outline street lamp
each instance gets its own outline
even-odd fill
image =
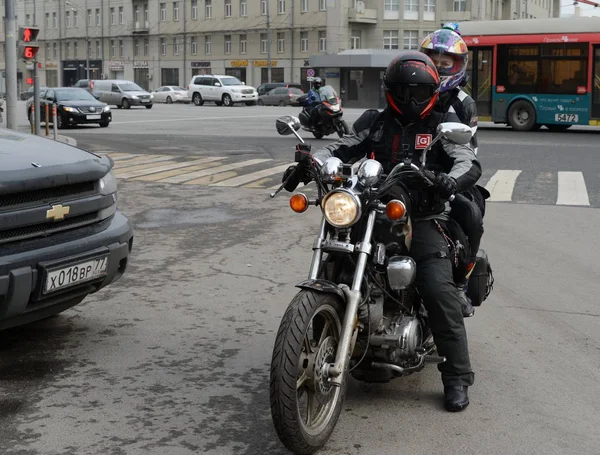
[[[90,66],[89,62],[90,46],[88,28],[89,24],[88,23],[87,11],[83,11],[78,7],[67,0],[64,4],[71,6],[71,11],[75,11],[77,10],[82,12],[82,15],[85,22],[86,38],[86,79],[90,80]]]

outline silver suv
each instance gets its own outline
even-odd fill
[[[234,76],[224,75],[198,75],[192,77],[188,90],[188,95],[196,106],[202,106],[205,101],[215,102],[216,105],[232,106],[236,103],[244,103],[250,106],[256,104],[258,97],[256,90],[252,87],[247,86]]]
[[[115,105],[119,108],[123,108],[128,109],[132,106],[144,106],[148,109],[151,109],[153,105],[153,95],[133,82],[125,80],[96,80],[93,87],[93,94],[101,101],[110,105]]]

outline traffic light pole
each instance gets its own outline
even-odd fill
[[[5,58],[6,80],[6,125],[8,129],[17,130],[17,50],[16,29],[15,6],[15,0],[5,0]]]
[[[40,121],[41,115],[40,111],[39,86],[39,79],[38,66],[37,55],[33,60],[33,71],[34,93],[34,135],[40,135]],[[34,5],[33,24],[37,27],[36,7],[36,3],[34,0]]]

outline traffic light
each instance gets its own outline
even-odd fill
[[[19,40],[20,42],[19,47],[20,55],[23,60],[30,61],[34,59],[37,55],[39,51],[39,46],[37,42],[37,37],[39,33],[40,29],[37,27],[19,27]]]

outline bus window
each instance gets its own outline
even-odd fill
[[[587,87],[587,60],[575,60],[549,59],[542,61],[542,66],[541,77],[542,83],[540,87],[540,93],[565,94],[578,94],[578,87]]]
[[[505,93],[538,93],[539,46],[522,45],[498,45],[498,51],[497,86],[505,86]]]

